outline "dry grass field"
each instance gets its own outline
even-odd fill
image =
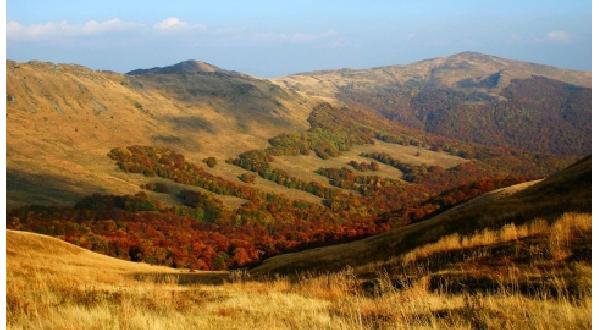
[[[8,260],[7,305],[8,329],[186,329],[333,329],[398,328],[479,328],[536,329],[591,329],[591,261],[572,262],[569,277],[557,267],[546,272],[551,291],[542,286],[525,294],[514,290],[509,280],[492,290],[453,292],[442,289],[431,290],[432,276],[414,277],[410,286],[400,287],[396,278],[382,272],[366,280],[350,269],[337,273],[318,276],[303,275],[295,279],[283,277],[258,281],[231,273],[192,273],[196,280],[185,283],[178,280],[185,272],[167,268],[127,262],[96,254],[43,235],[7,231]],[[574,254],[582,233],[591,232],[591,214],[567,214],[552,225],[540,220],[525,226],[508,225],[499,231],[491,231],[473,236],[445,238],[436,243],[410,252],[398,260],[423,262],[439,253],[466,251],[474,246],[490,250],[502,243],[522,241],[541,236],[556,253],[549,258],[557,264]],[[572,288],[573,277],[577,279],[578,291],[574,294]],[[512,274],[529,275],[517,268]],[[582,243],[591,245],[591,236]],[[447,272],[458,270],[448,266]],[[367,284],[376,283],[375,289]]]

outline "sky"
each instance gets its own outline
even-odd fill
[[[308,0],[200,1],[111,0],[93,1],[50,0],[7,0],[7,57],[16,61],[39,60],[64,63],[76,63],[93,68],[126,72],[133,69],[169,65],[189,59],[197,59],[225,68],[264,77],[275,77],[297,72],[346,67],[359,68],[411,63],[422,59],[449,55],[463,51],[476,51],[492,55],[580,70],[592,70],[592,2],[576,0],[467,1],[463,0],[344,0],[312,1]]]

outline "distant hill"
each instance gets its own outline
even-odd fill
[[[266,147],[268,139],[275,135],[305,129],[308,125],[305,120],[311,108],[308,101],[294,93],[290,93],[267,81],[221,69],[205,63],[188,61],[169,67],[134,71],[126,75],[105,71],[97,71],[77,65],[36,62],[21,63],[7,61],[7,147],[8,203],[10,207],[26,203],[51,204],[73,203],[87,193],[98,192],[129,193],[139,190],[139,186],[115,175],[114,166],[106,155],[112,147],[135,144],[164,145],[186,153],[199,162],[205,157],[214,156],[223,160],[246,150]]]
[[[233,71],[220,68],[209,63],[204,62],[191,59],[165,67],[156,67],[148,69],[136,69],[127,73],[130,75],[155,74],[207,74],[211,73],[216,74],[221,74],[233,76],[242,76],[242,75]]]
[[[406,65],[398,65],[367,69],[349,69],[325,70],[296,74],[274,80],[278,84],[306,94],[365,108],[412,127],[462,140],[468,143],[479,143],[495,146],[509,146],[544,153],[585,155],[591,153],[591,73],[554,68],[549,66],[505,59],[474,52],[463,52],[452,56],[429,59]]]
[[[426,60],[410,65],[359,70],[343,69],[294,75],[272,81],[257,78],[196,60],[189,60],[166,67],[134,70],[126,74],[92,70],[83,66],[32,61],[27,63],[7,62],[7,109],[8,203],[10,208],[31,203],[53,205],[71,203],[90,193],[132,194],[139,190],[139,183],[118,173],[106,155],[111,148],[137,144],[166,146],[182,153],[198,164],[209,155],[223,161],[246,151],[268,147],[271,138],[280,134],[294,134],[309,128],[308,118],[315,105],[324,98],[334,103],[347,103],[364,114],[352,119],[360,125],[377,128],[399,126],[407,128],[385,128],[406,131],[407,140],[422,140],[424,131],[474,143],[522,148],[538,153],[571,154],[587,154],[591,147],[591,115],[590,74],[507,60],[475,53],[462,53],[450,57]],[[259,180],[259,186],[305,200],[316,201],[312,196]],[[236,178],[243,173],[233,165],[216,168],[217,175]],[[309,175],[316,180],[327,180],[310,171]],[[318,169],[321,164],[314,163],[309,167]],[[388,123],[382,116],[397,122]]]
[[[524,223],[538,217],[554,218],[567,211],[591,212],[592,182],[592,160],[590,155],[569,167],[543,180],[524,183],[490,192],[447,211],[428,220],[395,229],[379,235],[345,244],[335,245],[272,257],[253,269],[254,274],[279,273],[295,273],[303,271],[323,272],[341,270],[347,265],[358,266],[374,262],[387,260],[392,257],[402,255],[419,246],[435,242],[442,237],[451,234],[465,235],[484,229],[497,229],[510,222],[518,224]]]

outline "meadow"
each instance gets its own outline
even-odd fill
[[[224,272],[194,272],[195,281],[181,281],[191,274],[185,270],[124,261],[95,253],[44,235],[7,230],[7,303],[8,329],[190,329],[237,329],[248,328],[283,329],[444,328],[504,328],[508,329],[591,328],[592,299],[591,294],[591,213],[567,213],[554,221],[539,219],[520,225],[509,224],[497,230],[485,230],[469,235],[449,235],[434,243],[416,248],[388,261],[387,265],[402,264],[404,272],[385,272],[379,263],[328,274],[302,274],[274,277],[259,276],[244,271]],[[470,287],[466,276],[463,291],[431,286],[437,274],[466,274],[468,270],[462,267],[474,258],[515,260],[525,252],[530,258],[496,268],[497,283],[488,288]],[[533,269],[544,264],[544,284],[532,286],[532,290],[520,290],[520,283],[537,283],[532,279],[539,279]],[[456,256],[434,270],[426,267],[451,254]],[[500,247],[508,243],[520,247],[520,252]]]

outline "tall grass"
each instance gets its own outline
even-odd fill
[[[183,286],[168,276],[158,282],[136,280],[131,274],[135,272],[165,272],[169,269],[126,262],[94,254],[55,240],[31,234],[8,232],[7,327],[14,329],[284,329],[451,328],[563,329],[591,328],[591,289],[576,297],[565,295],[523,294],[503,288],[493,293],[474,292],[453,294],[443,290],[431,291],[427,276],[412,280],[412,286],[398,287],[393,275],[383,273],[367,281],[352,270],[320,276],[305,274],[293,280],[283,277],[263,281],[251,280],[239,272],[231,282],[220,285],[195,284]],[[548,239],[557,250],[567,253],[580,233],[591,229],[591,215],[566,214],[553,224],[540,220],[521,226],[508,225],[497,231],[483,231],[470,236],[445,238],[436,243],[413,251],[402,258],[424,258],[443,249],[462,249],[473,246],[490,245],[533,237]],[[591,277],[591,262],[570,263],[571,273],[548,270],[547,279],[567,291],[568,276]],[[377,294],[364,285],[377,282]]]
[[[564,249],[569,247],[570,239],[575,235],[582,232],[591,232],[592,222],[591,214],[581,213],[565,213],[553,223],[540,219],[536,219],[529,223],[517,226],[513,223],[507,224],[498,230],[488,230],[487,228],[471,235],[461,236],[457,234],[448,235],[443,237],[436,242],[419,247],[401,256],[400,260],[405,264],[413,262],[421,258],[425,258],[436,253],[447,251],[467,249],[480,246],[491,245],[508,242],[530,237],[542,235],[549,237],[550,246],[556,256],[558,256],[565,253]]]

